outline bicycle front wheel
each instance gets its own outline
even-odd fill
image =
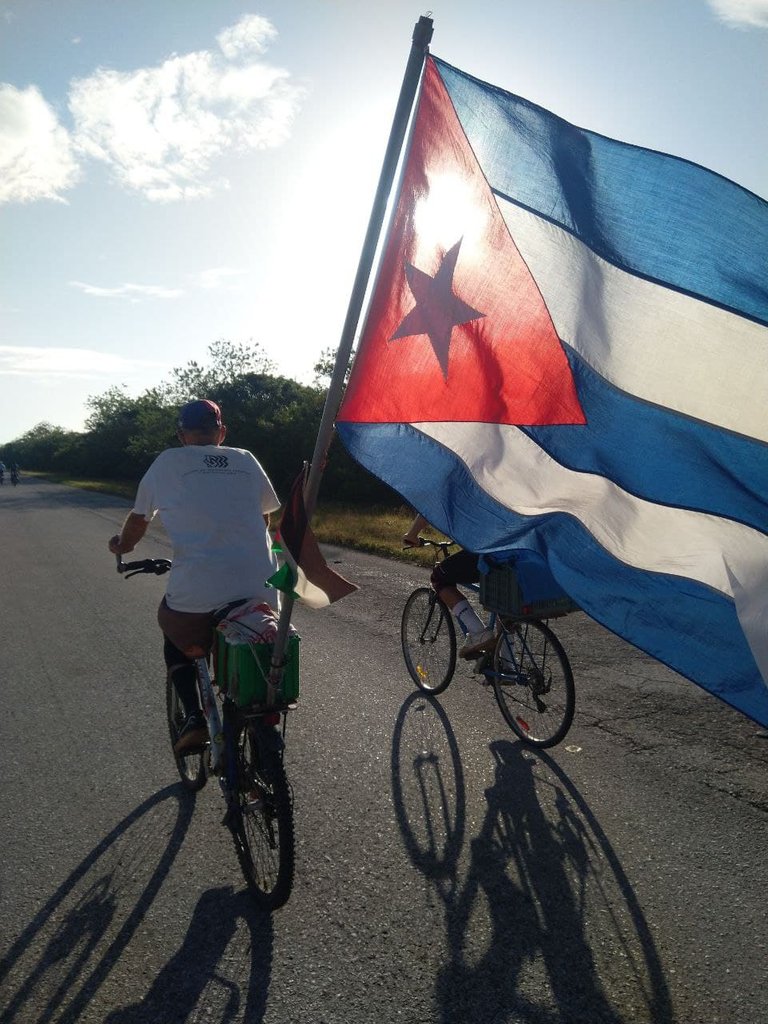
[[[204,751],[180,756],[173,754],[182,785],[187,791],[198,791],[206,784],[207,776]],[[183,706],[177,695],[176,689],[169,676],[166,685],[166,703],[169,732],[172,750],[179,737],[186,718]]]
[[[291,892],[294,874],[294,831],[292,798],[282,759],[282,740],[276,728],[256,721],[242,728],[237,743],[237,786],[231,797],[229,823],[243,875],[256,902],[265,909],[275,910],[285,904]]]
[[[499,707],[507,723],[524,743],[537,748],[551,747],[562,741],[571,726],[575,708],[575,691],[571,667],[562,645],[549,627],[539,620],[504,625],[494,651],[492,684]]]
[[[415,684],[424,692],[435,695],[445,691],[455,672],[457,649],[455,629],[450,611],[431,588],[421,587],[412,592],[404,607],[401,625],[401,644],[406,667]]]

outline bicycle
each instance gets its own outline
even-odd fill
[[[218,777],[226,805],[223,823],[231,833],[240,867],[251,894],[259,906],[271,911],[283,906],[290,896],[294,878],[295,846],[292,791],[288,782],[284,762],[287,713],[296,707],[295,703],[278,702],[267,706],[239,706],[224,689],[224,680],[216,681],[211,677],[208,654],[198,646],[186,652],[194,661],[201,706],[207,723],[209,741],[202,750],[174,756],[182,786],[192,792],[202,789],[210,773]],[[166,708],[172,750],[179,738],[186,715],[169,676],[166,683]],[[126,563],[117,555],[117,571],[127,579],[142,573],[161,575],[171,570],[170,559],[147,559]],[[222,706],[220,714],[215,686]]]
[[[499,708],[506,722],[521,741],[532,747],[548,748],[562,741],[572,724],[575,708],[575,690],[572,670],[564,648],[547,623],[533,616],[512,615],[489,609],[486,627],[496,633],[493,651],[480,654],[475,670],[493,690]],[[456,630],[451,612],[432,587],[418,587],[409,596],[404,606],[401,623],[401,643],[406,667],[415,684],[426,694],[437,696],[446,690],[455,673],[457,654]],[[444,560],[454,541],[431,541],[420,538],[420,546],[435,546]],[[465,591],[480,594],[480,585],[469,584],[460,586]]]

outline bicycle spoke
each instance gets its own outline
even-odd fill
[[[492,679],[497,702],[508,724],[523,741],[532,746],[545,747],[553,746],[564,738],[572,721],[575,703],[575,694],[571,669],[563,648],[549,627],[537,621],[506,626],[499,638],[494,654],[494,671]]]
[[[207,776],[204,753],[197,752],[180,756],[174,755],[181,782],[185,789],[192,791],[200,790],[207,782]],[[178,740],[185,721],[185,713],[172,682],[168,679],[166,685],[166,705],[170,740],[172,748]]]
[[[255,725],[240,729],[237,747],[237,777],[235,791],[229,793],[230,807],[227,822],[232,832],[242,871],[255,900],[272,911],[283,905],[288,898],[292,886],[294,867],[294,841],[292,801],[279,750],[269,743],[268,726]]]
[[[409,597],[404,608],[401,625],[401,642],[405,663],[411,677],[419,688],[428,693],[437,694],[444,691],[452,679],[456,663],[456,638],[451,613],[429,588],[418,588]]]

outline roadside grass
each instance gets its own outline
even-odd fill
[[[435,548],[403,548],[402,538],[413,520],[414,512],[407,505],[396,508],[366,508],[330,503],[318,505],[312,524],[313,531],[319,542],[333,544],[429,567],[436,561]],[[427,529],[423,534],[427,538],[438,539],[443,535]]]
[[[312,520],[312,529],[319,542],[336,545],[429,567],[435,563],[435,550],[431,548],[403,549],[401,538],[413,521],[414,511],[405,505],[396,508],[374,507],[367,508],[325,501],[319,505]],[[60,474],[29,472],[25,476],[34,476],[72,487],[124,498],[130,500],[135,496],[136,484],[124,481],[77,479]],[[433,539],[441,539],[442,535],[432,530],[425,530],[423,536]]]
[[[135,496],[137,484],[118,480],[94,480],[82,478],[72,478],[65,475],[50,472],[26,471],[22,474],[27,477],[36,477],[75,488],[131,499]]]

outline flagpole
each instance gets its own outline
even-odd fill
[[[347,368],[372,268],[388,202],[429,44],[432,38],[433,22],[429,16],[421,16],[414,28],[411,48],[384,158],[378,185],[341,335],[333,372],[321,419],[305,491],[306,520],[311,520],[316,505],[320,482],[332,436],[335,419],[341,402]]]
[[[432,36],[433,22],[429,16],[421,16],[413,31],[411,48],[394,117],[358,266],[341,335],[333,372],[322,415],[304,495],[307,524],[311,521],[316,505],[320,482],[332,436],[335,420],[341,400],[346,372],[372,268],[388,202],[418,87],[424,62]],[[290,594],[283,594],[277,632],[274,643],[268,687],[268,703],[274,703],[275,689],[280,684],[284,667],[284,659],[294,599]]]

